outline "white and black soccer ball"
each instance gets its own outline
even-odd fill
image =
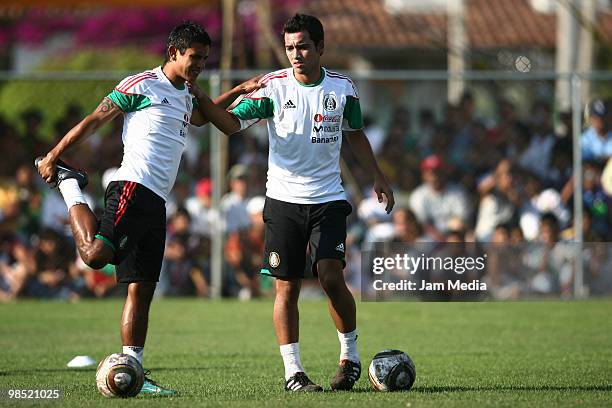
[[[96,385],[101,394],[109,398],[119,397],[124,398],[136,396],[140,391],[144,382],[144,371],[140,363],[133,357],[129,355],[116,353],[108,356],[100,362],[96,374]]]
[[[391,350],[384,350],[376,354],[370,364],[368,371],[369,382],[376,391],[394,391],[409,390],[414,383],[416,376],[416,371],[414,363],[407,354],[399,350],[389,349]]]

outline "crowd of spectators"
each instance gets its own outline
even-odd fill
[[[534,294],[571,295],[575,270],[570,241],[574,239],[573,225],[572,132],[567,120],[558,120],[560,126],[553,126],[553,114],[548,103],[536,102],[527,117],[519,117],[511,101],[499,100],[496,120],[484,120],[475,115],[473,95],[467,92],[456,106],[449,105],[441,118],[427,109],[419,113],[417,123],[410,123],[410,112],[397,107],[388,126],[367,120],[365,129],[384,173],[394,187],[397,207],[388,215],[371,191],[372,177],[345,143],[342,148],[344,185],[354,209],[348,221],[346,278],[353,289],[360,290],[361,251],[382,243],[454,242],[464,246],[480,245],[492,254],[490,272],[478,278],[489,283],[495,298],[512,298]],[[209,296],[211,237],[219,227],[225,237],[223,271],[223,295],[242,299],[270,295],[271,282],[259,274],[263,250],[263,211],[267,163],[267,132],[259,125],[229,139],[229,168],[226,193],[217,209],[212,206],[208,134],[206,128],[191,130],[177,181],[167,204],[168,235],[161,276],[156,296]],[[77,106],[69,106],[64,117],[55,124],[55,138],[46,142],[39,130],[44,117],[37,110],[26,111],[17,126],[0,118],[0,143],[4,156],[0,163],[0,302],[26,296],[74,300],[84,297],[104,297],[123,293],[126,289],[115,284],[113,266],[93,271],[78,258],[68,223],[66,205],[57,190],[48,188],[33,169],[33,157],[43,154],[84,115]],[[582,142],[583,170],[583,235],[588,247],[583,256],[588,284],[592,293],[610,293],[612,261],[607,243],[612,239],[612,109],[608,101],[594,100],[589,106]],[[96,211],[102,210],[104,189],[114,170],[120,165],[122,117],[64,157],[69,162],[88,171],[91,182],[86,191],[90,206]]]

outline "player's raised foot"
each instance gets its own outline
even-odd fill
[[[347,391],[352,389],[354,385],[360,377],[361,373],[361,363],[345,359],[340,361],[338,369],[331,381],[331,390],[342,390]]]
[[[323,391],[322,387],[312,382],[307,376],[304,372],[298,372],[288,379],[285,384],[285,391],[298,392],[316,392]]]
[[[58,159],[56,163],[56,174],[52,184],[53,188],[58,186],[63,180],[67,179],[72,178],[76,179],[80,188],[84,188],[88,183],[88,177],[85,171],[74,168],[67,164],[62,160]],[[35,165],[38,169],[39,162],[45,158],[41,156],[35,159]]]
[[[161,386],[152,379],[148,377],[150,375],[150,371],[145,371],[145,378],[140,394],[145,395],[168,396],[174,396],[179,393],[175,390]]]

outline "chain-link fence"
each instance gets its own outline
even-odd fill
[[[542,245],[561,241],[584,242],[610,242],[612,214],[609,183],[604,172],[609,157],[604,136],[585,142],[597,117],[610,129],[610,103],[603,104],[603,111],[585,113],[585,106],[597,97],[605,100],[612,96],[611,73],[574,75],[469,72],[461,78],[465,92],[459,101],[447,102],[447,72],[374,71],[350,73],[359,90],[365,129],[382,170],[394,187],[397,205],[392,215],[386,215],[371,194],[372,177],[346,145],[342,149],[343,184],[355,211],[349,218],[346,280],[355,288],[360,286],[361,249],[375,242],[449,241],[453,240]],[[255,296],[269,291],[270,282],[257,277],[262,256],[263,236],[260,222],[267,169],[267,132],[260,124],[227,139],[209,125],[191,130],[175,188],[168,204],[169,239],[161,285],[163,294],[182,294]],[[49,227],[69,237],[61,198],[39,183],[28,181],[32,158],[45,152],[103,98],[127,73],[65,73],[22,76],[0,75],[1,141],[5,158],[0,161],[3,265],[15,264],[15,241],[34,249],[39,232]],[[101,209],[105,178],[122,162],[121,118],[106,127],[68,155],[67,159],[88,170],[92,180],[88,190],[94,207]],[[200,82],[213,95],[219,94],[223,85],[243,80],[257,73],[244,71],[227,73],[209,72]],[[571,274],[573,297],[591,293],[610,294],[610,288],[584,286],[593,280],[586,276],[582,262],[576,262]],[[83,271],[82,284],[95,294],[107,292],[98,289],[105,274],[90,279]],[[554,101],[559,80],[567,80],[571,97],[566,101]]]

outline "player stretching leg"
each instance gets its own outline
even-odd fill
[[[261,119],[267,119],[270,146],[266,201],[263,215],[265,223],[265,248],[263,273],[276,277],[276,297],[274,307],[274,324],[285,368],[285,390],[290,391],[321,391],[321,387],[313,383],[306,374],[300,358],[298,299],[302,280],[305,276],[306,252],[309,246],[312,268],[328,298],[329,310],[337,330],[341,348],[339,368],[331,381],[332,390],[350,390],[361,375],[361,365],[357,349],[356,309],[355,302],[344,281],[343,270],[345,263],[346,217],[352,210],[346,199],[340,176],[340,149],[344,132],[355,152],[370,173],[375,176],[374,188],[381,202],[386,199],[386,211],[390,213],[394,204],[393,193],[378,166],[369,143],[362,130],[363,124],[357,91],[350,78],[321,67],[320,60],[324,48],[323,27],[316,17],[298,14],[291,18],[284,27],[284,41],[286,54],[292,67],[271,73],[262,78],[262,88],[248,95],[229,113],[219,108],[198,88],[193,91],[210,121],[227,134],[232,134]]]
[[[166,214],[165,202],[175,180],[190,123],[199,127],[206,123],[200,107],[194,108],[193,98],[187,85],[195,82],[204,67],[210,48],[210,38],[201,26],[187,22],[176,26],[169,36],[164,66],[125,78],[101,103],[96,110],[71,129],[47,155],[36,160],[36,165],[41,176],[50,184],[57,185],[68,207],[72,232],[80,255],[85,263],[94,269],[99,269],[109,263],[117,265],[117,281],[128,284],[128,292],[121,319],[121,334],[124,353],[133,356],[142,364],[143,353],[148,325],[149,308],[160,272],[165,243]],[[120,114],[124,115],[123,135],[124,151],[122,163],[106,190],[104,213],[98,221],[84,199],[81,189],[88,183],[86,174],[70,167],[59,159],[64,151],[88,137]],[[238,86],[214,101],[225,109],[241,94],[258,89],[257,78]],[[147,377],[141,392],[172,396],[176,391],[160,386]]]

